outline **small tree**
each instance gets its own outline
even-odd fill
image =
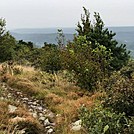
[[[14,37],[8,32],[6,32],[6,27],[5,29],[6,24],[5,19],[0,19],[0,62],[3,62],[9,60],[13,60],[15,55],[14,46],[15,48],[16,41]]]
[[[65,45],[65,36],[62,29],[58,29],[57,38],[58,47],[61,49],[63,49]]]
[[[60,52],[59,47],[58,49],[57,45],[53,44],[44,43],[44,46],[41,48],[37,48],[32,51],[30,58],[30,60],[36,68],[41,68],[41,70],[52,73],[59,71],[61,68]]]
[[[98,43],[101,45],[105,46],[107,51],[111,51],[113,60],[111,60],[111,64],[110,62],[111,68],[109,69],[114,70],[118,70],[124,65],[126,65],[130,57],[129,55],[130,51],[129,53],[126,49],[126,45],[124,44],[123,44],[119,46],[118,42],[114,39],[114,37],[116,34],[111,31],[108,30],[108,28],[104,28],[104,23],[101,18],[99,14],[100,13],[94,13],[94,15],[95,21],[93,25],[90,20],[90,15],[89,11],[85,8],[84,9],[84,15],[82,15],[81,19],[81,23],[79,22],[77,26],[78,37],[79,36],[86,36],[86,40],[90,42],[91,42],[91,47],[94,49],[99,46],[95,45]]]
[[[9,60],[14,60],[15,56],[15,50],[14,50],[16,42],[15,38],[11,36],[7,31],[0,39],[0,62],[3,62]]]
[[[67,45],[67,48],[63,51],[64,59],[63,58],[64,66],[65,68],[74,73],[75,77],[77,83],[80,87],[85,88],[89,90],[94,90],[96,87],[97,82],[102,81],[105,76],[107,73],[107,69],[105,68],[108,68],[110,59],[111,59],[110,55],[111,55],[109,51],[106,51],[106,50],[105,46],[99,45],[94,49],[91,48],[91,44],[86,40],[86,36],[77,36],[79,37],[75,37],[75,40]]]
[[[41,61],[41,66],[40,66],[42,70],[48,72],[52,73],[56,72],[55,73],[61,69],[61,64],[60,55],[60,51],[58,47],[56,45],[52,44],[49,44],[45,45],[42,49],[44,54],[41,56],[42,61],[41,59],[42,63]]]

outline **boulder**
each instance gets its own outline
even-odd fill
[[[81,124],[82,122],[83,121],[79,120],[77,121],[73,123],[72,122],[72,127],[70,128],[74,131],[78,131],[81,130],[81,126],[82,128]]]

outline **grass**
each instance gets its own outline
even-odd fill
[[[85,133],[81,131],[75,132],[71,131],[70,126],[71,123],[74,122],[79,119],[78,112],[79,112],[79,108],[83,105],[87,106],[89,109],[93,107],[98,99],[99,97],[103,96],[103,94],[98,92],[98,93],[93,94],[93,95],[83,89],[83,90],[78,87],[73,83],[69,82],[67,76],[64,72],[59,72],[58,74],[54,74],[54,75],[43,72],[40,71],[30,67],[16,66],[16,68],[20,69],[21,73],[10,75],[9,73],[1,74],[0,79],[0,80],[5,82],[10,86],[17,89],[18,90],[20,90],[29,96],[39,99],[42,99],[47,105],[57,116],[56,119],[56,125],[57,123],[56,129],[56,133],[59,134],[59,133],[64,134],[78,134]],[[0,117],[0,119],[3,118],[5,117]]]
[[[19,134],[19,132],[23,130],[28,131],[33,131],[33,132],[38,130],[40,133],[43,129],[39,122],[31,116],[29,112],[24,107],[20,105],[15,102],[8,100],[0,100],[0,134]],[[17,108],[17,110],[15,112],[11,113],[9,112],[8,108],[9,104],[11,105],[15,105]],[[34,131],[33,129],[34,127]]]

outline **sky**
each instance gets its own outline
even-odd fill
[[[94,12],[99,12],[106,26],[134,26],[134,14],[133,16],[134,10],[134,0],[0,0],[0,18],[5,18],[7,23],[7,29],[26,28],[41,28],[62,27],[76,27],[76,26],[79,20],[80,22],[81,15],[83,12],[83,6],[87,8],[91,14],[91,18],[93,21],[93,16]]]

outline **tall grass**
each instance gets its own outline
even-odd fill
[[[6,78],[6,83],[11,87],[21,91],[30,96],[38,99],[42,99],[47,105],[49,109],[53,111],[57,115],[56,120],[57,127],[56,132],[57,134],[61,133],[62,134],[78,134],[83,132],[79,131],[81,132],[75,132],[71,131],[70,126],[71,123],[79,119],[78,113],[79,109],[83,104],[91,109],[95,102],[102,94],[98,93],[95,95],[90,94],[90,93],[83,89],[81,89],[74,84],[76,83],[69,78],[73,77],[74,76],[69,76],[66,71],[60,72],[56,74],[50,74],[43,72],[40,71],[30,67],[16,66],[16,68],[20,68],[21,69],[21,73],[11,75],[8,73],[4,74],[0,76],[0,79],[3,79],[3,75],[5,80]]]

